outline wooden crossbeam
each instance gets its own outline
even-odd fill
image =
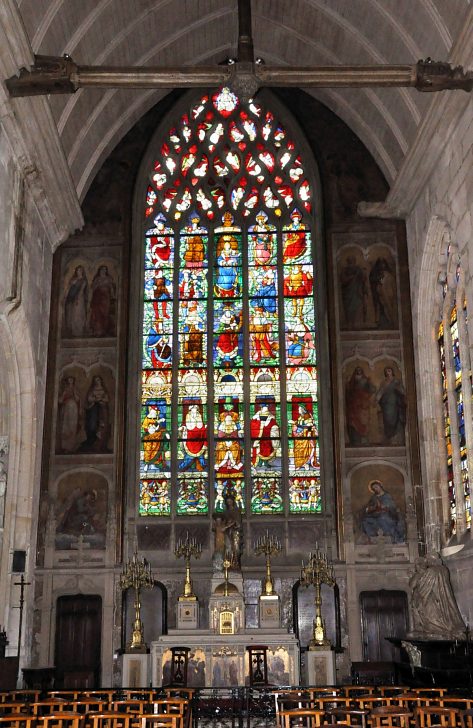
[[[229,85],[241,98],[251,98],[262,86],[275,87],[327,88],[413,87],[422,92],[459,89],[469,92],[473,89],[473,71],[464,72],[461,66],[453,67],[447,63],[433,61],[429,58],[410,65],[352,65],[301,67],[271,67],[254,60],[251,15],[251,0],[238,0],[238,59],[229,65],[166,67],[129,67],[77,65],[70,56],[59,57],[36,55],[33,67],[20,69],[19,73],[5,81],[11,97],[51,94],[68,94],[76,92],[80,88],[110,88],[124,89],[215,87]]]
[[[169,67],[129,67],[76,65],[70,57],[35,56],[35,64],[28,69],[22,68],[18,74],[5,81],[11,97],[51,94],[72,94],[80,88],[128,89],[215,87],[232,84],[241,77],[251,77],[256,88],[264,87],[338,88],[413,87],[422,92],[459,89],[469,92],[473,89],[473,72],[464,72],[462,66],[452,67],[449,63],[434,62],[429,59],[410,65],[351,65],[308,67],[274,67],[244,62],[237,62],[229,66]]]

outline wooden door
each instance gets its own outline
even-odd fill
[[[388,637],[405,638],[408,628],[408,605],[406,592],[398,590],[361,591],[360,600],[362,629],[363,661],[393,661],[399,659],[397,648],[384,638]]]
[[[102,606],[102,597],[95,595],[74,595],[58,597],[57,605],[55,651],[56,680],[60,687],[67,689],[92,689],[100,687],[101,650]]]

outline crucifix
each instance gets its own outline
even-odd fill
[[[398,87],[413,87],[422,92],[459,89],[469,92],[473,89],[473,71],[463,71],[463,66],[452,67],[449,63],[434,61],[430,58],[406,65],[346,65],[303,67],[266,66],[263,60],[254,58],[251,17],[251,0],[238,0],[238,23],[239,29],[237,58],[229,60],[226,65],[184,67],[105,66],[77,65],[68,54],[62,57],[35,55],[35,62],[29,69],[21,68],[18,73],[5,81],[11,97],[50,94],[73,94],[80,88],[129,88],[133,89],[158,88],[193,88],[229,86],[236,95],[245,101],[253,97],[261,87],[337,88]]]
[[[17,657],[20,657],[21,638],[22,632],[22,628],[24,605],[24,593],[25,587],[31,584],[31,582],[26,582],[23,574],[21,573],[20,582],[14,582],[14,585],[20,586],[19,614],[18,642],[17,647]]]

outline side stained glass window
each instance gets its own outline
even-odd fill
[[[255,102],[243,103],[227,88],[204,95],[179,118],[161,141],[149,178],[145,207],[145,241],[139,514],[144,516],[195,515],[224,510],[226,496],[232,496],[240,509],[253,514],[321,513],[317,380],[317,321],[315,301],[316,274],[312,234],[312,192],[304,163],[289,132],[270,110]]]
[[[471,528],[470,467],[469,458],[467,416],[472,410],[472,387],[471,370],[463,355],[464,351],[468,352],[468,320],[466,298],[460,296],[461,305],[459,306],[456,297],[450,305],[449,288],[446,282],[443,290],[445,305],[445,316],[438,329],[438,342],[440,358],[444,428],[447,458],[448,497],[450,517],[449,536],[458,531],[458,520],[460,513],[467,529]],[[457,296],[460,292],[461,268],[458,264],[455,273],[454,292]]]

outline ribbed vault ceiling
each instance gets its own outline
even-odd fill
[[[214,64],[236,55],[237,33],[237,0],[16,0],[34,53],[51,55],[70,54],[78,64],[136,65],[164,66]],[[469,0],[253,0],[252,8],[255,55],[274,65],[305,65],[395,63],[415,63],[418,59],[430,56],[437,60],[447,60],[466,22]],[[115,145],[139,118],[167,92],[144,90],[123,91],[83,89],[74,95],[50,97],[50,104],[79,196],[83,198],[97,170]],[[311,93],[339,115],[361,138],[379,163],[389,182],[393,181],[415,137],[417,129],[428,109],[432,97],[412,89],[340,90],[315,90]]]

